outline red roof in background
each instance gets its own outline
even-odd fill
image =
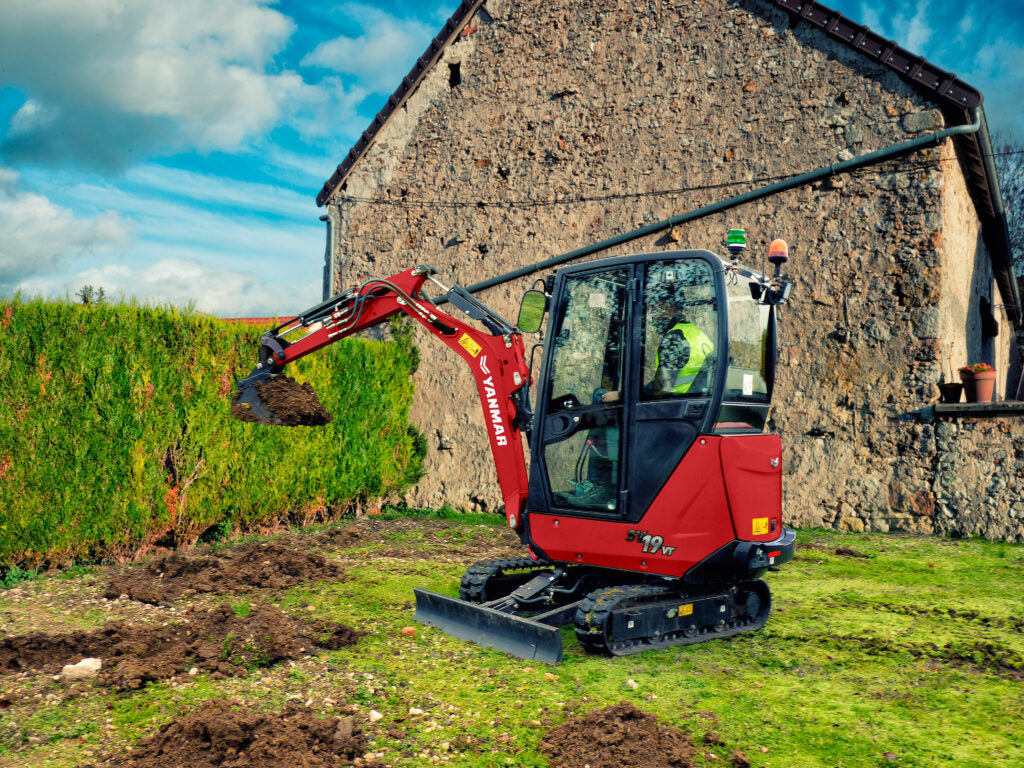
[[[229,322],[256,325],[264,325],[269,327],[279,324],[279,317],[236,317],[234,318],[222,318],[224,321]]]

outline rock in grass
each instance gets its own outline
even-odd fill
[[[94,658],[86,658],[75,664],[69,664],[64,666],[59,674],[59,679],[65,683],[69,683],[90,680],[96,678],[102,666],[102,659]]]

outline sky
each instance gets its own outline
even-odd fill
[[[222,317],[288,315],[320,301],[326,230],[315,202],[318,191],[455,8],[458,0],[384,0],[342,3],[253,0],[0,0],[0,294],[72,299],[85,284],[104,289],[109,298],[185,306]],[[1024,140],[1024,0],[997,3],[944,0],[888,0],[884,5],[853,0],[831,0],[825,4],[934,62],[983,92],[990,127]]]

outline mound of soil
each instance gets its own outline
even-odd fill
[[[307,707],[290,705],[278,713],[255,713],[236,702],[211,700],[189,715],[162,726],[156,734],[142,739],[128,755],[110,756],[101,766],[133,766],[137,768],[221,768],[332,768],[351,765],[367,751],[367,739],[352,717],[319,717]],[[378,766],[377,761],[359,761],[365,766]]]
[[[111,577],[104,595],[107,599],[116,599],[123,594],[142,602],[153,604],[167,604],[184,594],[207,593],[229,593],[256,588],[278,590],[303,582],[319,580],[340,580],[345,578],[340,566],[317,554],[294,549],[275,543],[253,543],[207,555],[172,552],[159,556],[143,566],[127,569]]]
[[[693,765],[697,749],[689,736],[676,728],[661,726],[656,716],[642,711],[630,704],[624,702],[580,717],[574,717],[548,732],[540,743],[540,748],[557,768],[579,768],[587,764],[592,768],[688,768]]]
[[[224,605],[196,613],[186,622],[170,626],[133,625],[113,621],[98,631],[60,634],[37,633],[0,639],[0,675],[33,670],[52,672],[89,656],[103,660],[100,682],[122,690],[136,689],[150,681],[168,678],[195,668],[213,673],[214,677],[246,674],[249,670],[304,656],[315,648],[334,649],[353,644],[363,634],[340,623],[296,618],[268,605],[256,605],[246,617],[237,616],[230,606]]]
[[[856,558],[861,558],[866,559],[871,557],[869,555],[851,548],[841,546],[834,549],[834,554],[838,556]]]
[[[246,403],[240,402],[241,392],[237,390],[232,399],[231,412],[234,417],[245,422],[289,426],[321,426],[330,422],[332,417],[323,406],[309,383],[300,384],[288,376],[279,375],[271,381],[253,385],[259,399],[271,415],[270,419],[261,418]]]

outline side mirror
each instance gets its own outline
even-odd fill
[[[524,293],[521,303],[517,324],[524,333],[537,333],[541,328],[544,314],[547,307],[547,298],[543,292],[535,290],[529,290]]]

